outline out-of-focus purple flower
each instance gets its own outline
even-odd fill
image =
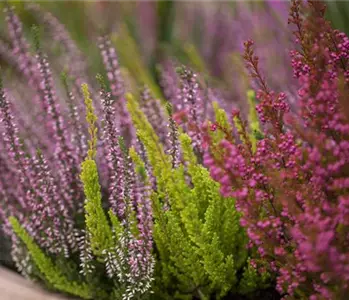
[[[116,108],[116,112],[118,116],[118,126],[121,130],[121,134],[126,140],[127,144],[132,144],[135,138],[134,130],[131,124],[131,119],[127,110],[126,109],[126,101],[124,95],[125,92],[124,81],[122,77],[115,48],[111,44],[110,40],[106,37],[101,37],[99,40],[99,45],[105,68],[107,72],[107,77],[110,84],[111,94],[112,98],[115,102]]]
[[[145,86],[142,91],[140,97],[141,103],[141,107],[148,120],[154,129],[158,136],[161,142],[166,149],[168,147],[167,142],[167,125],[165,113],[162,105],[159,99],[155,99],[151,94],[149,88]]]

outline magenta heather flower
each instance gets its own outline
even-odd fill
[[[300,13],[301,1],[294,1],[291,8],[290,21],[296,28],[295,34],[301,49],[291,52],[293,68],[299,82],[298,101],[300,105],[299,114],[290,115],[286,94],[273,92],[269,87],[260,70],[258,57],[254,54],[253,41],[246,41],[244,59],[252,77],[256,80],[260,88],[257,97],[259,101],[256,107],[263,130],[263,138],[257,142],[256,150],[252,151],[248,136],[244,136],[243,145],[231,140],[223,140],[217,146],[211,139],[209,148],[204,157],[204,163],[210,168],[211,176],[220,183],[223,196],[235,196],[237,200],[237,208],[244,214],[240,222],[246,229],[252,245],[256,248],[259,257],[269,264],[270,271],[276,271],[277,290],[288,298],[301,296],[313,299],[342,299],[348,293],[349,259],[347,248],[349,242],[346,199],[348,195],[347,183],[349,159],[348,142],[349,133],[348,116],[344,113],[343,104],[348,94],[347,75],[348,61],[343,51],[347,46],[347,38],[332,29],[324,17],[325,7],[318,1],[308,1],[307,16]]]

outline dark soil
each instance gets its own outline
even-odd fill
[[[274,289],[272,288],[268,288],[270,289],[262,290],[257,292],[252,295],[246,296],[236,295],[230,294],[223,298],[225,300],[280,300],[281,298],[280,294]]]

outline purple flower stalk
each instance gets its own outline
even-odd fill
[[[31,188],[27,193],[32,195],[27,198],[31,200],[29,203],[31,213],[26,228],[35,238],[40,246],[51,253],[58,254],[63,253],[67,258],[69,255],[69,246],[72,245],[75,249],[75,244],[74,237],[72,232],[73,224],[68,212],[60,195],[58,192],[58,188],[55,183],[50,171],[44,158],[40,152],[38,152],[37,157],[33,158],[31,165]]]
[[[125,217],[125,182],[124,176],[125,168],[123,158],[119,144],[119,132],[115,123],[115,110],[113,106],[114,101],[110,92],[107,92],[102,77],[98,76],[101,86],[100,96],[102,104],[104,116],[103,139],[107,146],[107,155],[109,172],[110,176],[109,181],[109,202],[112,210],[122,221]]]
[[[54,87],[53,86],[53,80],[49,64],[45,55],[44,55],[39,48],[37,55],[38,65],[40,71],[42,83],[41,83],[44,94],[44,98],[46,111],[49,117],[48,123],[47,125],[50,130],[52,128],[56,148],[55,149],[55,157],[59,162],[59,167],[58,172],[61,178],[62,195],[66,202],[66,204],[73,211],[76,207],[81,208],[82,203],[74,203],[74,199],[79,199],[81,195],[81,189],[74,189],[73,187],[77,184],[75,177],[78,173],[79,168],[71,150],[71,146],[67,140],[67,131],[65,127],[63,118],[60,112],[60,107],[58,103]]]
[[[200,96],[199,85],[196,74],[191,70],[185,67],[180,70],[181,82],[181,94],[182,100],[184,104],[184,108],[187,113],[188,118],[187,127],[186,129],[193,142],[193,145],[197,152],[201,152],[200,148],[202,143],[201,139],[202,139],[200,131],[198,124],[201,124],[203,115],[203,105],[202,100]]]
[[[161,104],[160,100],[153,98],[150,91],[148,87],[145,86],[142,91],[140,96],[141,102],[141,107],[148,120],[157,134],[162,144],[166,149],[168,148],[167,141],[167,137],[168,133],[165,113]]]
[[[81,124],[77,106],[76,104],[76,98],[72,91],[69,90],[68,82],[65,74],[63,74],[62,77],[63,84],[65,88],[67,94],[68,102],[68,112],[70,129],[70,140],[71,144],[75,149],[75,158],[79,165],[83,160],[85,158],[85,154],[87,149],[86,137],[83,128]]]
[[[180,96],[180,89],[179,85],[180,83],[180,79],[176,71],[174,63],[170,60],[166,60],[161,66],[159,71],[160,73],[160,85],[163,91],[165,98],[168,102],[172,104],[174,112],[180,111],[183,109],[183,105],[182,100]]]
[[[25,191],[29,188],[28,179],[28,173],[27,168],[28,160],[24,156],[21,143],[19,141],[18,134],[18,130],[16,125],[13,120],[14,118],[10,110],[9,103],[6,98],[5,92],[2,86],[2,81],[0,81],[0,99],[1,121],[4,125],[3,140],[7,154],[10,159],[14,165],[16,169],[16,173],[19,178],[21,184],[19,188],[21,189],[17,200],[22,208],[24,209],[26,208],[25,195]]]
[[[49,12],[42,9],[41,6],[35,3],[29,3],[26,7],[29,11],[33,12],[35,16],[39,19],[40,23],[44,24],[49,29],[51,36],[58,44],[64,48],[65,52],[66,63],[69,67],[69,71],[75,80],[77,90],[80,91],[81,84],[85,82],[83,76],[85,76],[87,70],[87,66],[80,51],[63,24],[54,16]]]
[[[172,160],[172,166],[173,168],[177,168],[179,166],[180,160],[179,142],[178,137],[179,134],[177,125],[173,118],[172,106],[169,102],[167,105],[168,116],[169,114],[168,123],[169,130],[168,137],[168,142],[169,146],[168,148],[168,152],[171,156]]]
[[[71,225],[70,218],[60,197],[49,173],[45,162],[42,156],[40,156],[40,164],[38,160],[30,160],[26,158],[19,141],[17,128],[13,120],[5,94],[4,90],[0,86],[0,108],[5,129],[4,136],[4,141],[8,155],[13,163],[16,167],[16,175],[20,180],[19,190],[16,194],[17,198],[21,206],[21,211],[26,211],[30,213],[29,217],[16,213],[16,209],[9,212],[21,218],[27,229],[37,240],[40,245],[52,253],[59,253],[64,252],[66,256],[69,249],[63,245],[67,245],[62,239],[62,237],[68,238]],[[66,226],[60,222],[59,215],[64,216]],[[47,226],[47,222],[51,222],[52,219],[53,225]],[[55,197],[54,205],[50,202]],[[43,234],[46,238],[41,238]],[[7,191],[11,192],[11,188]],[[57,205],[58,209],[54,207]],[[55,245],[52,243],[59,243]]]
[[[35,59],[30,54],[29,49],[29,45],[25,39],[23,35],[22,28],[22,24],[16,14],[14,13],[13,8],[8,5],[7,4],[4,10],[6,14],[6,18],[8,29],[9,34],[11,39],[12,47],[13,54],[18,57],[17,61],[19,68],[23,73],[29,81],[29,85],[33,83],[37,90],[39,86],[39,72],[35,67],[36,63]]]
[[[126,140],[128,144],[132,144],[135,137],[134,128],[133,130],[131,119],[126,109],[126,101],[124,97],[125,90],[124,81],[122,77],[115,48],[111,44],[110,40],[106,37],[99,37],[99,45],[105,68],[107,72],[107,77],[110,84],[112,98],[117,106],[116,112],[118,116],[118,128],[121,128],[121,134]]]
[[[35,98],[36,102],[40,103],[43,109],[46,109],[45,104],[42,99],[44,97],[41,84],[40,73],[37,67],[37,62],[35,58],[30,54],[29,49],[29,45],[25,39],[22,30],[22,24],[17,16],[14,12],[13,8],[6,4],[6,8],[4,10],[6,14],[6,18],[8,29],[10,36],[13,55],[18,58],[16,61],[17,67],[27,80],[29,86],[33,89],[36,94]],[[38,119],[40,123],[45,121],[45,115],[41,115]]]

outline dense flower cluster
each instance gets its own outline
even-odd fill
[[[299,81],[298,101],[300,108],[300,113],[296,115],[290,114],[285,94],[271,91],[262,76],[258,63],[258,57],[254,54],[252,41],[246,41],[244,58],[251,75],[259,85],[257,112],[263,128],[263,138],[258,142],[255,152],[241,137],[240,141],[225,138],[217,144],[212,142],[206,153],[205,162],[211,171],[211,175],[221,184],[222,195],[237,197],[237,208],[244,214],[240,222],[247,230],[251,247],[256,247],[259,255],[255,262],[257,267],[266,268],[275,273],[278,291],[288,297],[316,299],[344,299],[348,293],[348,228],[346,202],[348,196],[347,173],[349,160],[348,143],[349,126],[344,104],[348,90],[348,37],[332,29],[324,18],[324,5],[315,1],[309,1],[307,5],[307,17],[302,13],[300,1],[293,1],[289,22],[294,24],[297,29],[295,33],[300,48],[291,52],[294,73]]]

